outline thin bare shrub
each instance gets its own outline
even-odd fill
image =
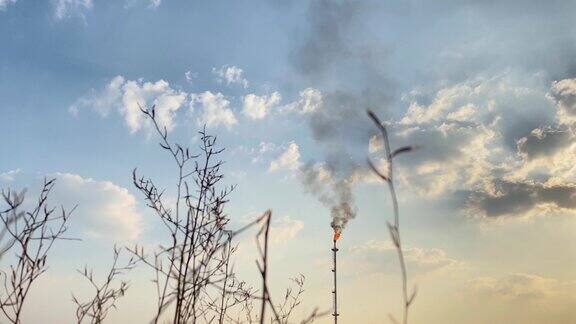
[[[2,192],[3,201],[8,206],[8,210],[1,212],[0,216],[5,231],[4,235],[8,235],[9,239],[8,245],[4,247],[3,251],[10,249],[15,250],[15,261],[10,265],[8,270],[0,271],[0,280],[3,286],[3,290],[0,299],[0,309],[9,323],[21,323],[22,310],[33,283],[48,269],[47,262],[48,254],[56,240],[69,239],[63,236],[67,229],[67,223],[74,210],[66,211],[63,207],[59,209],[48,207],[47,201],[55,183],[55,179],[45,179],[39,197],[37,201],[29,211],[20,210],[24,201],[24,192],[18,193],[9,190]]]
[[[295,323],[291,319],[293,312],[301,303],[302,294],[304,293],[304,285],[305,277],[302,275],[291,279],[295,287],[288,287],[285,292],[283,301],[276,305],[271,297],[268,279],[269,246],[270,228],[272,213],[269,209],[259,219],[260,228],[255,236],[255,239],[258,252],[258,259],[255,261],[261,277],[261,288],[259,295],[253,294],[242,303],[242,308],[240,313],[236,319],[231,318],[231,322],[239,324],[263,323],[282,324]],[[300,321],[301,324],[311,323],[316,319],[326,315],[330,312],[319,312],[316,307],[307,317]],[[255,311],[254,301],[260,301],[259,315],[254,313]],[[270,308],[271,313],[268,317],[266,313],[268,308]]]
[[[103,282],[99,284],[94,276],[93,271],[86,266],[82,270],[77,270],[90,284],[94,291],[93,297],[89,300],[82,302],[73,294],[72,299],[77,306],[76,313],[76,320],[78,324],[84,323],[99,324],[103,323],[110,311],[116,308],[116,304],[117,300],[124,296],[129,286],[128,282],[123,280],[119,280],[119,277],[125,274],[136,266],[136,258],[130,257],[124,265],[119,265],[119,259],[121,250],[115,246],[113,252],[113,262]]]
[[[301,274],[300,275],[291,279],[294,285],[293,287],[291,286],[286,289],[283,302],[278,306],[279,317],[282,322],[287,323],[295,308],[301,304],[301,298],[304,291],[305,276]]]
[[[290,289],[278,310],[271,298],[267,279],[268,273],[269,239],[272,214],[269,210],[241,228],[233,230],[228,228],[230,220],[223,210],[235,186],[221,187],[223,161],[219,157],[224,150],[217,147],[215,136],[208,135],[204,129],[199,132],[200,145],[195,151],[170,141],[167,130],[159,124],[154,107],[147,109],[141,108],[142,113],[146,116],[160,139],[160,147],[168,153],[176,166],[175,201],[169,206],[164,195],[165,191],[158,188],[152,179],[139,176],[135,168],[133,175],[133,184],[143,195],[147,205],[161,221],[168,235],[168,241],[150,253],[138,245],[128,249],[138,260],[153,270],[157,296],[157,306],[152,324],[168,320],[175,324],[194,323],[288,323],[294,308],[300,305],[300,298],[303,291],[303,279],[296,279],[300,290],[294,295]],[[261,277],[261,291],[256,291],[236,275],[230,261],[238,246],[233,241],[239,234],[259,224],[259,232],[255,235],[260,258],[256,261]],[[323,314],[315,310],[300,323],[309,323]],[[260,301],[259,315],[253,315],[255,301]],[[272,314],[269,318],[265,312],[270,308]]]
[[[402,301],[403,309],[402,324],[408,324],[408,319],[409,309],[416,298],[417,290],[415,286],[409,294],[407,287],[408,282],[405,259],[404,257],[400,232],[399,207],[395,188],[394,184],[393,161],[396,156],[400,154],[412,151],[415,147],[411,146],[407,146],[401,147],[392,151],[390,144],[387,130],[385,126],[375,114],[369,109],[367,113],[379,130],[383,139],[387,165],[387,170],[383,173],[368,159],[369,166],[376,175],[388,184],[390,194],[393,206],[393,223],[387,222],[389,233],[394,246],[397,252],[400,266],[402,281]],[[394,323],[399,323],[397,319],[391,314],[389,316]]]
[[[168,234],[169,240],[165,246],[159,246],[157,250],[149,254],[140,245],[129,249],[138,259],[153,270],[157,296],[157,308],[152,323],[157,323],[170,306],[171,312],[170,318],[174,324],[202,322],[213,322],[224,323],[229,310],[250,297],[247,285],[237,278],[230,264],[230,257],[237,250],[232,241],[233,237],[258,222],[260,218],[238,230],[234,231],[227,229],[229,219],[223,210],[234,187],[219,187],[223,176],[220,170],[223,163],[219,158],[223,150],[216,147],[216,137],[207,134],[204,130],[200,131],[200,143],[197,154],[169,140],[167,129],[159,125],[154,108],[141,109],[160,137],[160,145],[172,158],[176,166],[176,184],[175,201],[172,206],[168,206],[164,198],[164,190],[159,189],[151,179],[138,176],[135,169],[133,173],[133,184],[143,194],[149,208],[153,210],[162,222]]]

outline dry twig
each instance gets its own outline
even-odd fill
[[[388,134],[386,127],[372,111],[368,110],[368,114],[379,130],[382,136],[386,156],[387,168],[385,173],[381,172],[368,158],[368,164],[375,174],[388,184],[393,206],[393,212],[394,218],[393,223],[387,222],[389,233],[398,255],[402,279],[402,288],[403,312],[402,323],[407,324],[409,309],[415,299],[417,291],[415,286],[409,295],[407,287],[408,284],[406,266],[401,242],[400,229],[399,210],[397,197],[394,185],[393,160],[397,155],[411,151],[415,148],[411,146],[405,146],[392,151],[390,145]],[[391,313],[389,316],[394,323],[399,323]]]
[[[173,305],[172,323],[176,324],[193,323],[198,321],[224,323],[230,308],[241,305],[251,293],[245,284],[236,277],[230,263],[230,257],[237,249],[231,242],[235,236],[258,223],[260,218],[235,231],[227,229],[229,219],[224,212],[224,207],[234,187],[217,188],[224,177],[220,170],[224,162],[217,158],[224,150],[216,147],[216,137],[207,134],[205,130],[200,131],[200,146],[197,154],[191,150],[169,140],[167,129],[158,123],[154,106],[150,109],[141,109],[153,126],[160,138],[160,146],[171,156],[177,167],[176,198],[174,206],[167,207],[163,198],[164,190],[159,190],[151,179],[138,176],[135,169],[133,173],[133,183],[144,196],[148,206],[153,210],[162,222],[169,235],[169,242],[150,255],[146,253],[142,247],[136,246],[128,250],[139,260],[150,267],[155,273],[154,281],[157,293],[157,308],[155,317],[152,322],[157,323],[169,306]]]
[[[89,270],[86,266],[81,270],[77,270],[84,278],[88,280],[95,291],[95,293],[91,300],[84,302],[80,302],[74,295],[72,296],[73,302],[77,305],[76,318],[78,324],[84,323],[99,324],[103,323],[110,310],[116,308],[116,301],[120,298],[124,296],[129,286],[128,282],[122,280],[114,288],[118,276],[125,274],[129,270],[133,269],[136,264],[136,259],[131,257],[124,266],[118,266],[120,251],[115,245],[113,253],[113,262],[103,283],[99,285],[93,275],[93,270]]]
[[[2,197],[9,209],[0,213],[0,219],[4,226],[3,235],[9,235],[9,241],[2,251],[12,248],[16,249],[16,261],[9,266],[9,270],[0,271],[0,275],[3,287],[3,293],[0,299],[0,310],[10,323],[20,323],[23,306],[30,290],[37,278],[47,270],[47,262],[48,254],[56,240],[73,240],[63,236],[67,229],[67,223],[75,208],[67,212],[62,206],[59,211],[47,206],[48,197],[54,186],[56,179],[45,179],[38,200],[31,211],[19,211],[24,199],[24,193],[19,193],[8,191],[2,191]]]

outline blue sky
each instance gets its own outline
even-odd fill
[[[58,178],[53,202],[79,206],[70,231],[84,239],[79,244],[64,243],[55,250],[51,266],[29,305],[26,323],[37,323],[41,317],[56,323],[73,323],[72,286],[86,290],[74,270],[88,263],[97,270],[109,261],[113,243],[156,245],[164,235],[130,180],[133,167],[169,188],[174,185],[175,170],[157,144],[157,139],[136,105],[156,105],[173,139],[195,148],[201,125],[217,136],[224,152],[226,183],[238,185],[227,210],[236,226],[272,207],[278,238],[272,265],[275,290],[281,291],[288,278],[304,272],[308,279],[302,314],[316,306],[330,308],[329,250],[331,233],[329,212],[302,183],[302,167],[308,164],[330,173],[327,181],[344,178],[352,184],[357,215],[344,232],[342,243],[342,320],[347,323],[385,323],[387,313],[399,313],[399,275],[385,227],[391,212],[386,188],[371,175],[365,164],[366,155],[382,165],[381,145],[364,110],[370,106],[390,125],[393,146],[416,144],[420,148],[397,162],[403,235],[411,278],[421,288],[413,316],[415,322],[440,323],[562,323],[574,316],[576,218],[576,147],[574,143],[576,120],[576,54],[573,1],[398,1],[328,1],[56,0],[52,1],[0,0],[0,127],[5,141],[0,147],[0,186],[36,190],[44,175]],[[110,323],[140,323],[149,317],[138,308],[155,303],[147,298],[150,273],[141,268],[133,275],[134,288],[110,319]],[[237,267],[250,280],[256,280],[251,237],[242,238]]]

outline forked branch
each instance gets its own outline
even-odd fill
[[[390,237],[397,252],[400,266],[402,281],[402,291],[403,309],[402,324],[408,324],[408,319],[409,309],[415,299],[417,291],[415,286],[410,294],[407,289],[408,283],[405,259],[403,252],[400,231],[400,227],[399,210],[397,196],[394,184],[394,175],[393,162],[395,157],[400,154],[413,151],[414,146],[405,146],[392,151],[387,130],[385,126],[375,114],[371,110],[367,110],[368,115],[380,131],[384,145],[386,162],[387,166],[385,173],[380,170],[368,158],[368,165],[376,175],[388,184],[390,194],[393,206],[393,223],[387,222],[388,229]],[[399,323],[391,313],[389,316],[394,323]]]
[[[82,302],[73,294],[72,299],[77,306],[76,313],[77,324],[85,323],[100,324],[107,318],[109,311],[116,308],[116,301],[120,298],[124,296],[129,286],[128,282],[123,280],[118,281],[118,277],[124,274],[134,268],[136,264],[136,259],[132,256],[122,267],[118,263],[121,250],[115,246],[113,253],[113,262],[103,282],[99,284],[94,276],[93,271],[85,267],[78,271],[83,277],[89,281],[94,290],[94,294],[92,299]]]
[[[37,201],[29,211],[21,211],[24,200],[24,192],[18,193],[11,191],[2,191],[3,202],[9,207],[0,213],[0,221],[5,225],[0,235],[9,237],[8,242],[2,248],[2,254],[9,249],[15,249],[15,261],[9,266],[9,270],[0,270],[0,281],[3,288],[0,297],[0,310],[9,323],[20,324],[22,310],[30,290],[37,278],[43,274],[48,268],[47,261],[49,252],[56,240],[74,240],[64,236],[69,218],[74,210],[66,211],[62,206],[59,210],[48,206],[47,201],[55,183],[55,179],[44,179],[43,185]]]

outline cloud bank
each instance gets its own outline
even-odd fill
[[[78,206],[71,223],[74,228],[80,228],[81,233],[95,238],[121,242],[128,242],[136,240],[142,232],[142,218],[137,208],[137,202],[135,198],[128,190],[109,181],[100,181],[69,173],[57,173],[53,175],[57,180],[56,185],[52,199],[61,203],[65,206]]]

